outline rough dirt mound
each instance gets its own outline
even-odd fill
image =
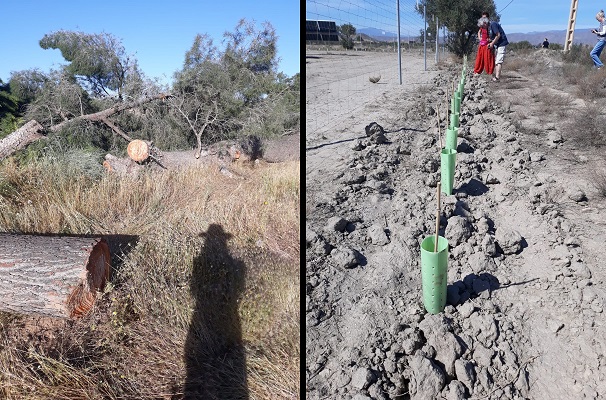
[[[495,102],[485,77],[468,76],[462,106],[454,192],[443,199],[440,234],[449,240],[448,299],[445,311],[437,315],[426,314],[421,301],[420,241],[434,232],[435,189],[440,174],[434,104],[444,97],[443,83],[456,80],[459,65],[433,79],[434,90],[416,95],[396,86],[389,99],[402,116],[385,128],[386,143],[371,142],[357,124],[342,130],[349,139],[337,136],[329,138],[333,145],[310,146],[306,154],[312,168],[332,153],[340,155],[332,168],[307,174],[306,257],[306,382],[308,399],[548,399],[599,398],[606,395],[606,330],[603,323],[604,277],[596,251],[598,239],[585,230],[585,222],[597,223],[588,201],[587,183],[575,177],[553,176],[548,166],[559,163],[564,140],[552,132],[527,139],[515,127],[510,108]],[[381,119],[373,115],[375,121],[394,121],[387,108]],[[566,215],[565,208],[575,215],[585,213],[581,221]],[[447,120],[441,111],[442,132]]]

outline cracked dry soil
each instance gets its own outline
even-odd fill
[[[536,93],[547,90],[574,97],[554,84],[552,74],[526,74],[506,69],[516,54],[508,54],[501,83],[491,83],[486,75],[476,76],[469,70],[463,96],[454,189],[451,196],[442,195],[440,233],[449,240],[448,299],[445,311],[434,316],[425,312],[421,294],[420,243],[424,237],[435,233],[436,188],[440,173],[436,107],[439,102],[442,135],[446,126],[447,88],[460,77],[461,64],[447,63],[423,72],[421,56],[406,58],[404,86],[398,85],[395,75],[381,79],[387,84],[378,89],[366,80],[364,84],[371,96],[358,96],[355,114],[308,115],[306,143],[306,395],[307,399],[596,399],[606,396],[606,354],[604,239],[604,199],[592,185],[589,172],[604,165],[604,157],[595,149],[579,148],[564,127],[565,118],[549,118],[551,112],[537,102]],[[307,103],[321,97],[318,79],[340,80],[320,73],[338,73],[343,56],[324,54],[307,61]],[[366,137],[364,127],[375,121],[385,129],[385,142]],[[365,60],[383,65],[387,56],[369,54]],[[529,61],[556,65],[547,55],[541,54]],[[524,124],[535,124],[534,134],[525,133]],[[571,112],[584,103],[573,97]],[[331,70],[321,67],[330,61]]]

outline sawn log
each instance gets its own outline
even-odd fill
[[[34,314],[54,317],[69,318],[83,316],[92,310],[97,293],[103,289],[109,277],[111,260],[107,242],[102,238],[95,238],[31,235],[0,233],[0,310],[25,314]]]

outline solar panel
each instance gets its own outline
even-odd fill
[[[335,21],[306,20],[306,40],[317,41],[339,41],[339,37]]]

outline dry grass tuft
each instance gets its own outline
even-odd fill
[[[299,292],[300,162],[266,165],[252,169],[245,166],[233,167],[247,179],[239,180],[226,178],[213,167],[143,175],[136,179],[111,176],[97,177],[77,171],[68,171],[67,166],[36,163],[21,167],[9,159],[0,168],[0,231],[48,233],[129,235],[137,238],[128,251],[117,260],[111,280],[92,314],[78,321],[59,321],[0,313],[0,398],[12,399],[149,398],[236,398],[244,396],[260,399],[295,398],[299,390]]]
[[[590,172],[589,180],[594,187],[597,191],[599,196],[606,198],[606,170],[595,170]]]
[[[604,141],[606,138],[606,118],[601,115],[600,107],[590,106],[579,110],[571,114],[564,124],[564,128],[562,134],[565,138],[574,140],[575,145],[582,147],[600,148],[605,145]]]

